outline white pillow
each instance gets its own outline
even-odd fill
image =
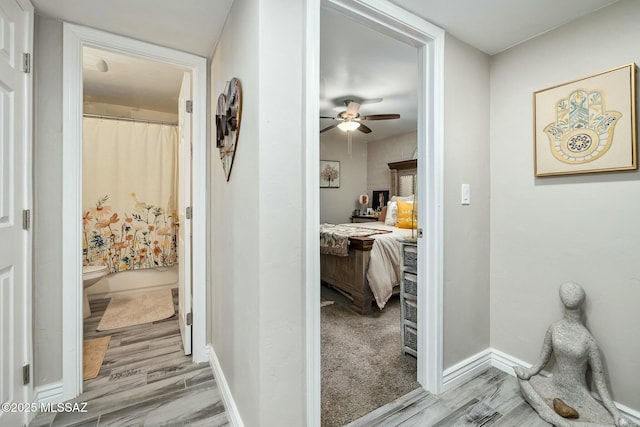
[[[414,202],[414,194],[407,196],[396,196],[398,195],[392,196],[390,200],[394,202],[399,201],[410,202]]]
[[[385,220],[385,225],[395,226],[397,219],[398,209],[397,202],[393,201],[389,201],[387,207],[387,212]]]

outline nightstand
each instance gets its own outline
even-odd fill
[[[352,217],[351,215],[351,222],[354,223],[372,222],[376,222],[378,221],[378,217],[377,216],[361,215],[355,216],[357,215],[353,215]]]

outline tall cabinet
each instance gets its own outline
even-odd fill
[[[417,358],[417,244],[412,242],[407,242],[401,239],[402,249],[401,278],[400,284],[401,286],[400,296],[401,302],[401,329],[402,351]]]

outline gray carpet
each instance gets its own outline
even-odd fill
[[[420,387],[416,380],[416,358],[401,353],[400,321],[400,305],[398,296],[392,297],[383,311],[375,310],[372,315],[360,315],[348,309],[348,300],[341,295],[322,286],[322,298],[326,300],[336,300],[335,304],[323,306],[321,310],[322,370],[322,400],[321,411],[323,427],[333,427],[342,426],[403,395]]]

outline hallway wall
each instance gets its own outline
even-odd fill
[[[305,111],[302,102],[304,22],[304,3],[296,0],[261,1],[257,0],[235,0],[211,63],[211,112],[215,112],[218,96],[227,81],[234,77],[240,78],[243,90],[243,106],[240,135],[229,183],[225,179],[217,149],[213,143],[211,158],[211,265],[212,279],[210,292],[211,322],[209,326],[209,336],[245,426],[301,426],[305,424],[305,349],[303,303],[303,203],[302,120],[291,120],[290,115],[272,113],[282,111]]]
[[[565,281],[573,281],[583,286],[587,294],[585,309],[586,323],[600,346],[609,374],[614,400],[640,411],[640,341],[638,337],[640,289],[640,264],[638,260],[640,229],[636,227],[640,213],[640,171],[534,178],[532,128],[532,92],[640,60],[638,41],[640,37],[640,1],[623,0],[491,58],[491,346],[529,363],[537,361],[547,326],[562,317],[562,306],[558,297],[559,286]]]

